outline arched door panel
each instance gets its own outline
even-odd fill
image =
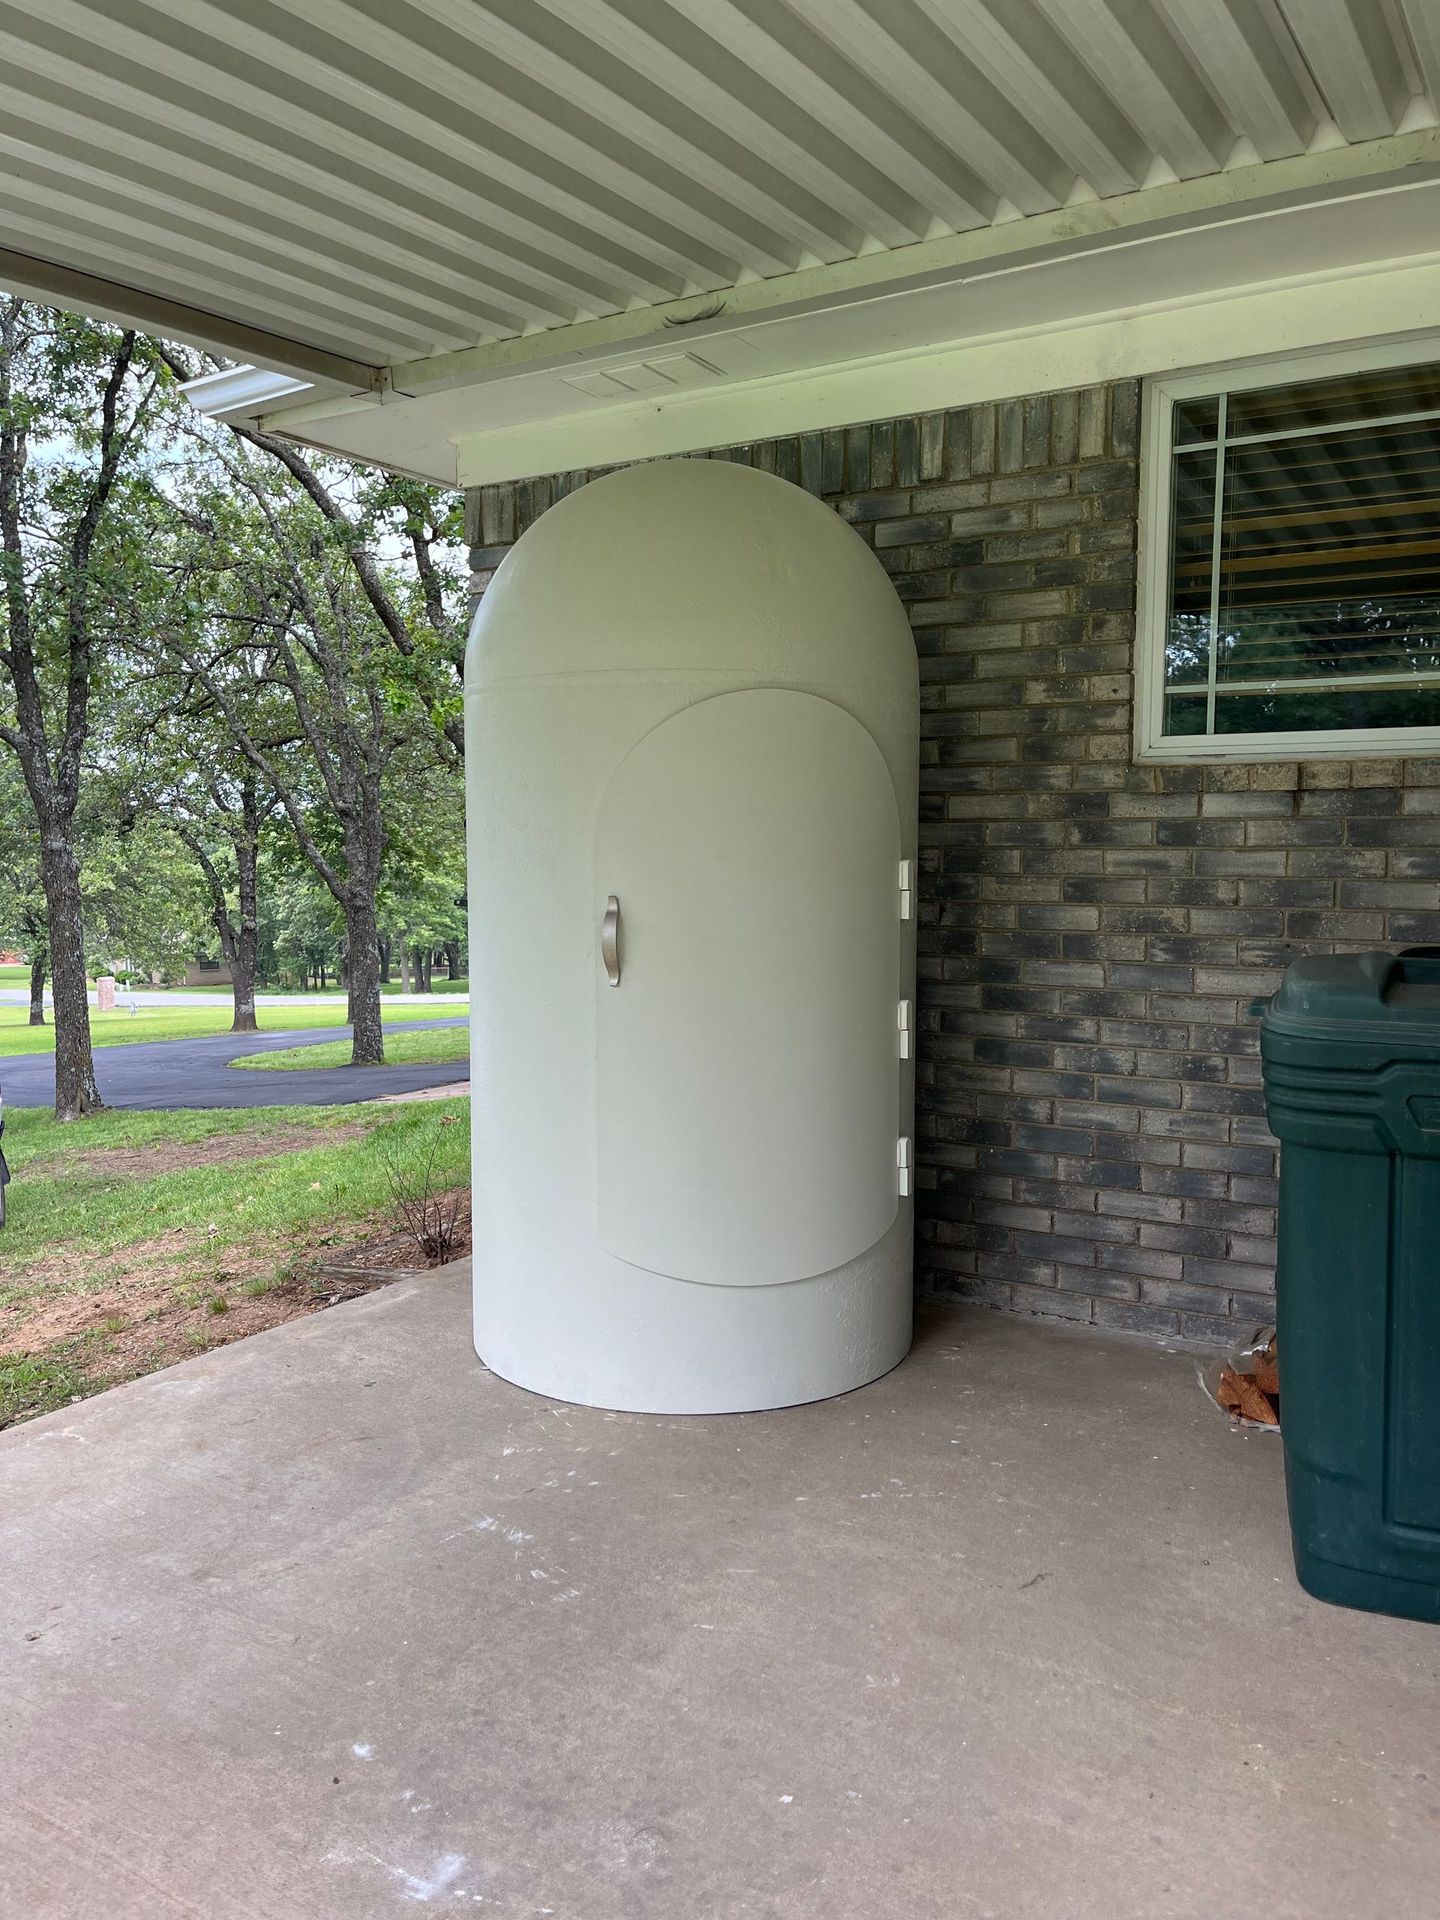
[[[845,710],[819,697],[774,689],[718,695],[684,710],[643,738],[617,770],[603,798],[596,834],[596,926],[611,894],[619,901],[615,987],[597,957],[599,1233],[607,1250],[630,1264],[708,1284],[761,1285],[794,1281],[844,1265],[879,1240],[896,1217],[899,1090],[897,1007],[901,990],[898,892],[899,818],[890,774],[872,736]]]

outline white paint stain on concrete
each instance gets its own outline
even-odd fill
[[[413,1874],[394,1866],[389,1869],[398,1879],[407,1898],[422,1902],[429,1901],[452,1887],[463,1872],[466,1864],[466,1856],[447,1852],[424,1874]]]
[[[365,1861],[379,1868],[397,1883],[403,1899],[425,1904],[448,1891],[455,1898],[463,1898],[468,1890],[454,1886],[467,1866],[466,1855],[450,1852],[444,1853],[429,1866],[419,1871],[412,1871],[368,1850],[352,1853],[342,1848],[334,1848],[325,1856],[328,1864],[350,1867]]]
[[[533,1541],[534,1536],[514,1526],[503,1523],[498,1517],[491,1514],[482,1514],[467,1526],[445,1537],[445,1543],[469,1533],[490,1533],[518,1548]]]

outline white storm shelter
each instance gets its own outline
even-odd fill
[[[521,538],[491,584],[472,629],[465,685],[472,928],[475,1340],[481,1358],[512,1382],[565,1400],[645,1412],[722,1412],[782,1406],[837,1393],[876,1377],[902,1359],[911,1337],[914,898],[918,745],[917,661],[906,617],[884,571],[860,538],[827,507],[783,480],[724,462],[670,460],[609,476],[564,499]]]

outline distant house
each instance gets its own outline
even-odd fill
[[[203,956],[187,962],[183,984],[188,987],[232,985],[232,975],[228,965],[222,958]]]

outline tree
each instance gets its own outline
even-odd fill
[[[435,645],[412,640],[380,563],[359,550],[353,525],[334,521],[307,484],[296,487],[292,460],[256,454],[237,440],[201,451],[189,470],[165,562],[177,584],[166,646],[188,684],[203,693],[257,779],[277,799],[302,853],[344,915],[348,1008],[355,1065],[383,1062],[377,894],[389,837],[383,799],[388,769],[403,748],[452,754],[436,710],[449,699],[453,668]],[[301,460],[325,500],[336,500],[322,476]]]
[[[466,934],[464,817],[455,789],[453,771],[412,755],[402,756],[392,774],[386,802],[392,837],[382,885],[381,919],[400,949],[403,991],[431,991],[431,960],[438,949],[455,959]]]
[[[232,1033],[257,1031],[256,996],[259,960],[259,869],[262,835],[279,802],[235,744],[210,695],[187,674],[178,672],[162,646],[147,643],[145,675],[131,682],[124,722],[109,745],[112,758],[127,791],[130,807],[145,806],[191,855],[205,889],[208,917],[232,980]],[[237,659],[254,676],[259,671],[253,658],[243,652]],[[248,709],[262,685],[257,677]],[[181,590],[188,593],[192,584],[187,574]]]
[[[428,654],[427,668],[440,660],[449,671],[437,675],[427,670],[429,712],[433,723],[457,763],[464,755],[462,688],[466,636],[467,574],[463,564],[463,496],[399,475],[380,473],[339,460],[322,461],[291,442],[250,427],[228,423],[222,431],[253,448],[285,472],[317,512],[390,643],[403,659]],[[156,348],[177,381],[185,382],[226,365],[215,357],[161,342]],[[378,550],[396,540],[408,550],[413,570],[407,575],[383,564]]]
[[[259,928],[259,861],[262,831],[278,803],[247,762],[242,771],[201,777],[193,789],[173,796],[168,823],[196,858],[208,890],[212,923],[232,980],[233,1009],[232,1032],[257,1032],[256,1004]]]
[[[332,895],[320,885],[306,864],[271,881],[262,918],[262,938],[266,936],[281,978],[289,976],[303,986],[324,987],[326,971],[339,965],[342,925]]]
[[[119,507],[140,503],[131,477],[136,449],[153,414],[161,377],[154,351],[134,334],[5,298],[0,301],[0,570],[3,574],[4,625],[0,653],[8,709],[0,717],[0,740],[16,755],[39,832],[39,870],[44,894],[56,1035],[56,1116],[68,1121],[101,1107],[91,1052],[80,870],[74,830],[93,696],[107,646],[126,631],[131,596],[146,553],[143,529]]]
[[[101,776],[82,806],[78,824],[86,949],[92,973],[138,972],[173,979],[180,975],[197,946],[204,917],[204,901],[191,860],[157,813],[116,802],[111,778]]]
[[[374,616],[401,658],[424,667],[427,700],[433,724],[455,760],[464,759],[462,688],[466,630],[461,615],[466,595],[466,578],[446,557],[462,540],[463,497],[404,477],[335,465],[333,475],[294,444],[249,428],[232,428],[235,435],[263,453],[287,472],[320,514],[337,549],[342,552]],[[407,577],[381,564],[375,550],[389,538],[402,539],[411,556],[414,572]],[[449,673],[432,671],[442,661]]]

